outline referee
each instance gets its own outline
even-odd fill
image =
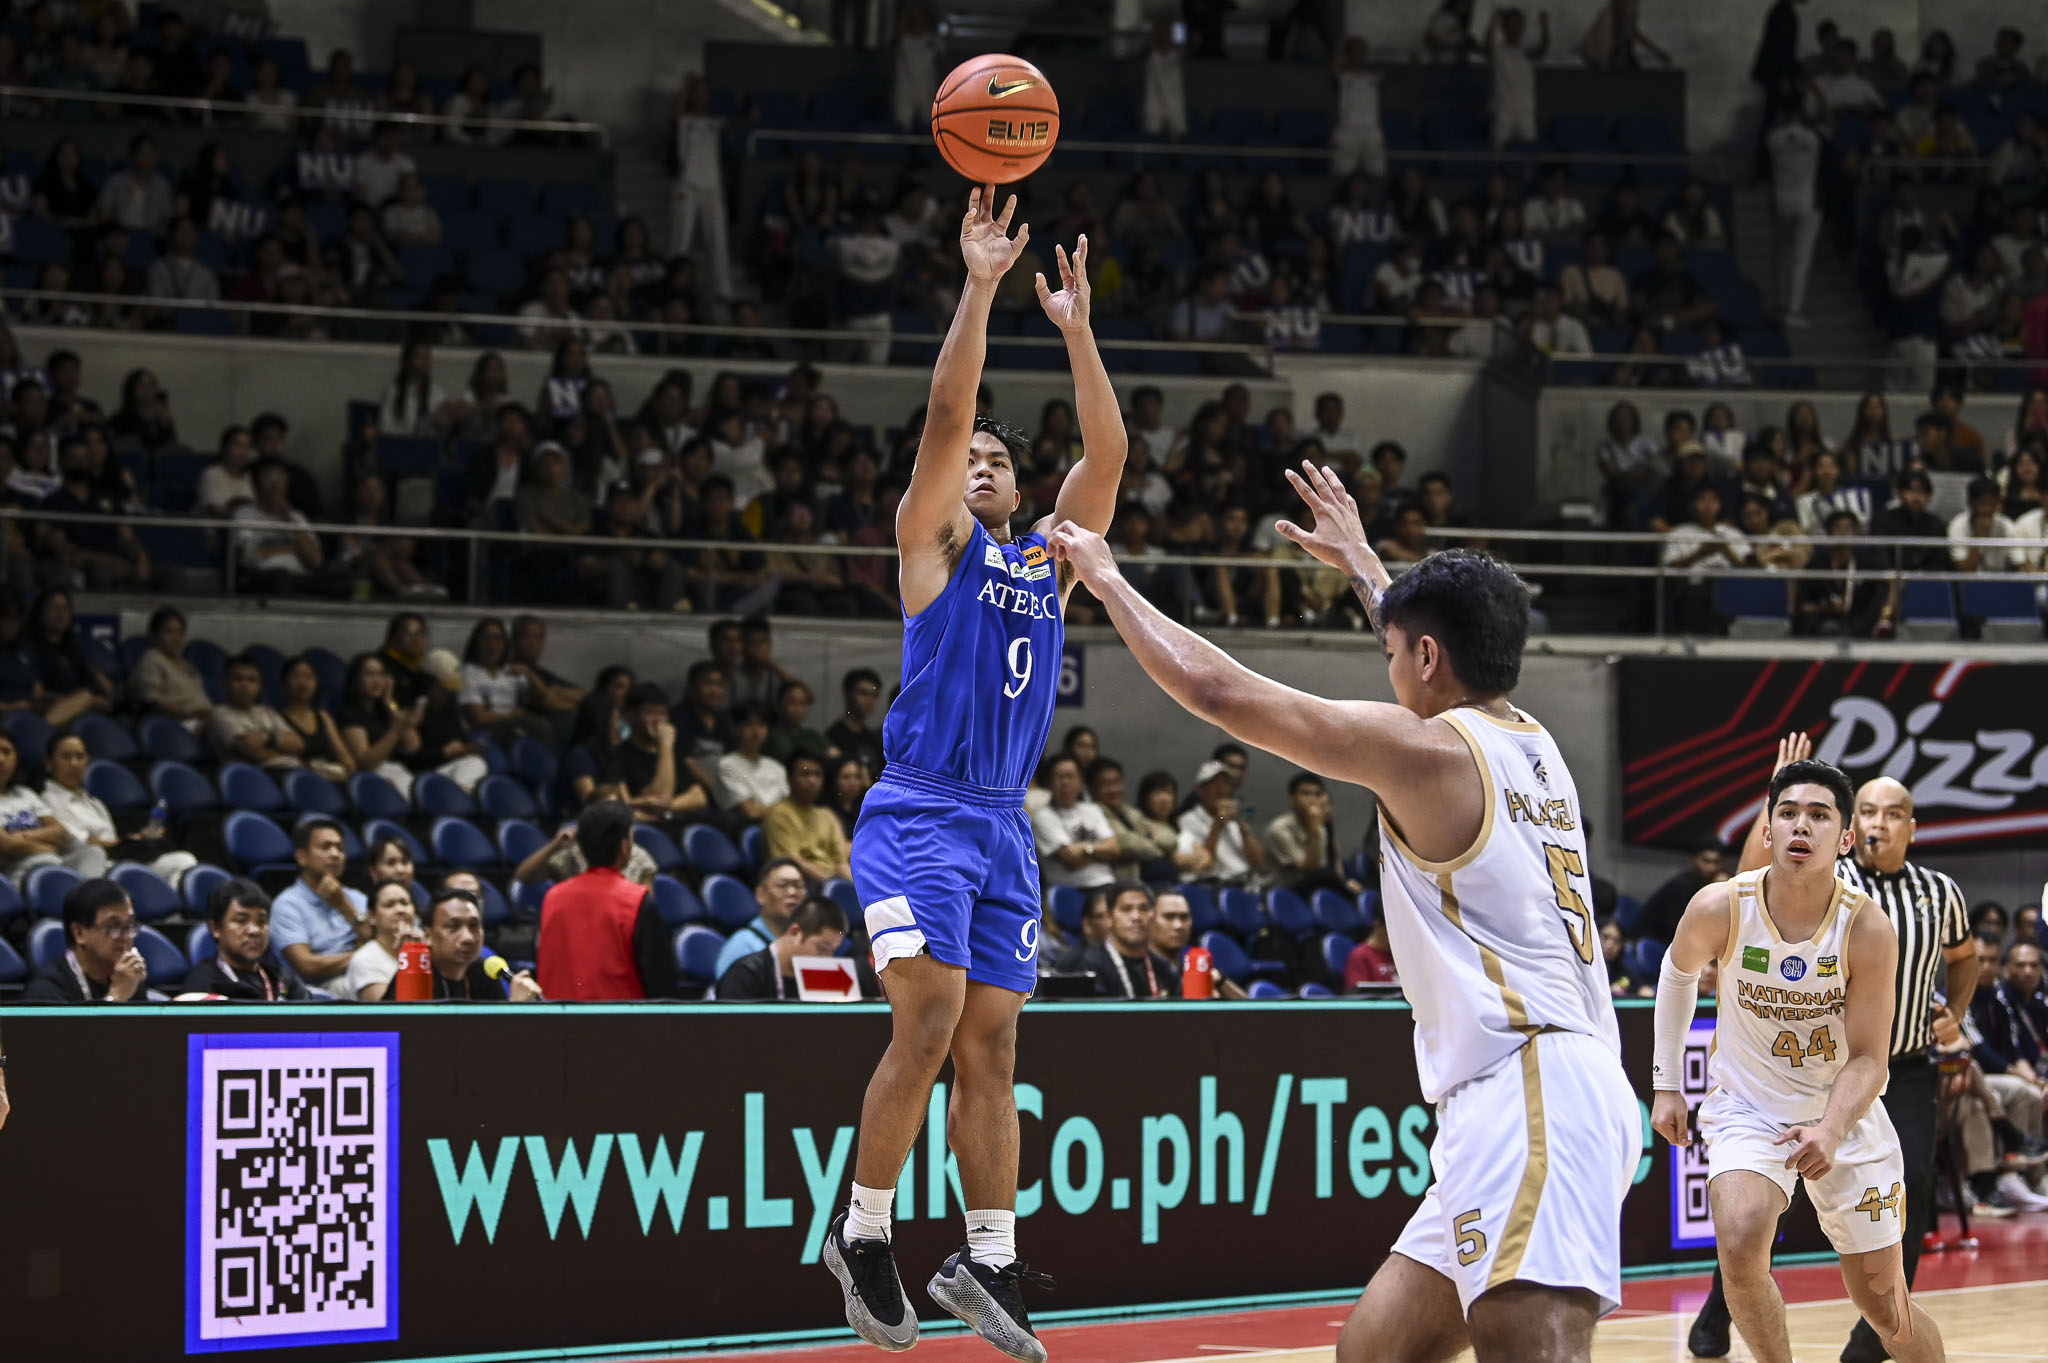
[[[1939,1107],[1939,1070],[1929,1057],[1938,994],[1959,1026],[1963,1024],[1979,973],[1963,895],[1953,878],[1914,864],[1906,858],[1916,828],[1910,792],[1899,781],[1884,776],[1868,782],[1855,794],[1853,860],[1837,859],[1837,877],[1868,895],[1889,917],[1898,938],[1897,1004],[1890,1044],[1889,1078],[1882,1100],[1900,1141],[1905,1177],[1906,1217],[1901,1254],[1909,1286],[1914,1278],[1924,1233],[1934,1227],[1934,1151]],[[1711,1291],[1688,1335],[1688,1349],[1698,1357],[1723,1357],[1729,1352],[1729,1316],[1717,1267]],[[1890,1357],[1867,1321],[1859,1319],[1840,1357],[1842,1363],[1877,1363]],[[1800,733],[1780,744],[1779,768],[1810,753],[1810,742]],[[1744,848],[1743,868],[1767,863],[1759,823]]]

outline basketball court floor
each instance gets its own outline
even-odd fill
[[[1928,1254],[1921,1260],[1917,1298],[1941,1328],[1949,1357],[1957,1363],[1997,1360],[2048,1360],[2048,1215],[1978,1225],[1980,1250]],[[1348,1306],[1315,1306],[1050,1327],[1042,1335],[1054,1363],[1328,1363]],[[1683,1340],[1709,1279],[1697,1274],[1626,1282],[1623,1307],[1599,1326],[1593,1352],[1594,1363],[1680,1363],[1690,1357]],[[1843,1293],[1837,1265],[1831,1261],[1782,1267],[1776,1274],[1787,1303],[1791,1341],[1800,1363],[1833,1363],[1857,1315]],[[856,1341],[779,1350],[697,1355],[737,1363],[872,1363],[878,1352]],[[1001,1357],[972,1335],[928,1334],[914,1350],[919,1363],[988,1363]],[[1752,1358],[1738,1336],[1731,1359]],[[818,1290],[834,1290],[820,1269]]]

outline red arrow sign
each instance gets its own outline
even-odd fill
[[[812,958],[793,961],[801,999],[808,1001],[847,1001],[859,998],[859,985],[852,961],[840,958]]]

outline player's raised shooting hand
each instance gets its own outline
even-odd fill
[[[1387,573],[1368,542],[1355,499],[1348,493],[1335,469],[1304,461],[1301,473],[1285,469],[1285,476],[1313,515],[1314,529],[1307,529],[1294,521],[1282,520],[1274,528],[1322,562],[1351,576],[1366,576],[1385,583]]]
[[[1664,1136],[1674,1147],[1685,1147],[1691,1144],[1688,1107],[1683,1094],[1672,1090],[1659,1090],[1655,1094],[1651,1111],[1651,1123],[1654,1131]]]
[[[1002,277],[1021,254],[1029,236],[1028,224],[1020,224],[1015,239],[1009,236],[1009,228],[1019,200],[1012,193],[999,218],[992,215],[996,187],[991,184],[971,191],[968,207],[961,226],[961,249],[970,277],[984,283],[994,283]]]
[[[1120,575],[1113,557],[1102,536],[1072,521],[1066,521],[1053,530],[1049,538],[1056,559],[1070,565],[1081,582],[1094,588]]]
[[[1794,1148],[1785,1161],[1786,1168],[1796,1170],[1803,1178],[1814,1179],[1823,1177],[1832,1170],[1840,1137],[1823,1124],[1793,1126],[1773,1141],[1774,1145],[1792,1144]]]
[[[1045,275],[1041,272],[1035,276],[1037,294],[1048,318],[1063,331],[1085,328],[1089,322],[1092,291],[1086,272],[1088,238],[1081,234],[1071,260],[1062,246],[1055,245],[1055,254],[1061,280],[1061,289],[1055,293],[1050,289]]]

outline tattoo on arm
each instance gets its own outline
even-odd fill
[[[1365,610],[1368,623],[1376,633],[1380,632],[1380,609],[1383,592],[1363,575],[1353,575],[1348,579]]]

